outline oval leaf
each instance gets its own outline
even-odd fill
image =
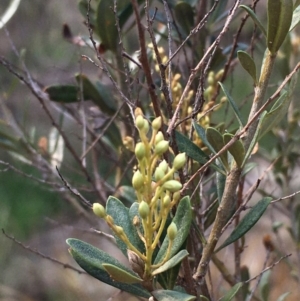
[[[107,214],[112,216],[115,224],[122,227],[129,240],[137,249],[143,253],[145,251],[143,242],[141,240],[135,228],[132,223],[132,221],[129,215],[129,210],[121,201],[114,197],[110,196],[108,199],[106,206],[106,210]],[[114,234],[117,244],[119,248],[127,258],[127,246],[119,237]]]
[[[182,198],[179,202],[173,222],[176,224],[178,231],[171,248],[170,257],[171,259],[175,255],[183,244],[187,237],[189,233],[192,220],[192,212],[190,202],[189,196]],[[164,260],[169,244],[169,240],[168,236],[166,236],[157,255],[155,259],[154,264],[158,264]]]
[[[118,261],[105,252],[100,250],[93,246],[77,239],[67,238],[67,243],[71,248],[68,250],[77,263],[89,274],[95,278],[103,282],[115,287],[119,289],[141,297],[148,298],[151,296],[149,292],[144,289],[140,284],[127,284],[112,280],[110,276],[102,266],[104,264],[110,264],[118,267],[122,269],[135,276],[135,273],[123,265]]]
[[[214,128],[210,127],[209,126],[206,130],[206,137],[209,143],[211,144],[215,151],[215,153],[219,152],[224,146],[224,143],[223,138],[220,132]],[[220,158],[226,170],[229,170],[229,168],[227,156],[227,151],[226,151],[220,155]]]
[[[256,86],[257,83],[256,68],[256,67],[255,63],[251,56],[247,53],[245,51],[239,50],[237,53],[238,58],[242,66],[248,73],[252,78]]]
[[[217,252],[223,248],[234,242],[240,238],[252,228],[260,218],[263,214],[272,200],[272,198],[270,197],[266,197],[257,202],[257,204],[250,209],[250,210],[244,217],[238,225],[232,232],[228,238],[225,241],[215,252]]]
[[[188,250],[182,250],[174,256],[169,260],[157,269],[152,272],[153,277],[154,276],[166,271],[172,268],[181,262],[184,258],[188,256],[190,254],[186,251]]]
[[[116,23],[115,16],[113,12],[113,1],[109,0],[100,0],[96,11],[96,29],[102,43],[102,46],[106,49],[116,52],[117,48],[118,36],[118,32],[115,23]]]
[[[180,2],[175,6],[174,10],[175,12],[175,16],[178,23],[184,31],[185,34],[188,35],[193,27],[194,27],[194,11],[190,4],[189,4],[185,2]]]
[[[78,95],[79,90],[78,86],[72,85],[53,85],[45,88],[44,90],[48,95],[50,100],[52,101],[64,103],[71,103],[78,102],[79,100],[79,93]]]
[[[242,284],[241,282],[236,284],[219,300],[222,301],[229,301],[233,299],[241,287],[242,287],[243,283]]]
[[[191,301],[196,299],[196,297],[188,294],[175,291],[171,290],[156,290],[152,292],[152,294],[155,298],[156,300],[161,301]]]
[[[267,46],[269,50],[274,55],[279,49],[287,35],[290,27],[293,15],[293,0],[268,0],[267,11],[268,9],[268,19],[267,42]]]
[[[134,275],[131,273],[129,273],[125,270],[121,269],[121,268],[111,264],[105,263],[101,265],[103,266],[103,267],[108,273],[114,281],[116,281],[129,284],[138,283],[142,282],[143,280],[138,275]]]
[[[267,35],[266,31],[264,27],[253,10],[249,7],[245,5],[240,5],[240,8],[244,9],[247,12],[254,22],[262,32],[265,35],[263,36],[267,36]]]
[[[289,31],[293,30],[299,23],[300,21],[300,6],[296,7],[296,8],[293,13],[293,16],[291,24]]]
[[[240,140],[236,140],[234,144],[230,146],[228,150],[231,154],[239,167],[243,167],[242,166],[245,156],[245,149],[243,144]],[[227,133],[223,135],[224,143],[225,144],[229,143],[229,142],[234,136],[234,135]]]

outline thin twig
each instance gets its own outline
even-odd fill
[[[7,234],[6,233],[4,229],[2,229],[3,235],[14,242],[15,243],[22,247],[22,248],[31,252],[43,258],[62,266],[67,269],[71,269],[71,270],[75,271],[80,274],[84,274],[90,276],[89,274],[84,271],[78,269],[68,264],[61,262],[58,260],[49,256],[45,255],[38,251],[31,248],[32,247],[26,246],[24,244],[17,240],[13,237]]]

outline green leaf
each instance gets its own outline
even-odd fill
[[[119,289],[141,297],[148,298],[151,296],[149,292],[144,289],[140,284],[127,284],[112,280],[110,276],[103,267],[102,264],[110,264],[120,268],[121,269],[126,271],[134,276],[136,276],[134,272],[124,266],[118,261],[103,251],[98,249],[91,245],[82,241],[76,239],[68,238],[67,243],[71,248],[68,250],[77,263],[88,273],[95,278],[103,282],[115,287]]]
[[[253,139],[252,139],[250,144],[247,150],[244,161],[243,160],[242,166],[244,166],[248,158],[250,157],[253,150],[258,140],[259,134],[260,134],[262,125],[265,117],[267,113],[267,111],[264,111],[260,116],[259,122],[254,135]]]
[[[113,2],[110,0],[100,0],[96,12],[96,29],[97,33],[100,37],[102,46],[106,49],[116,52],[119,38],[117,29],[115,23],[116,23],[115,16],[113,12]]]
[[[129,284],[138,283],[143,282],[143,278],[142,280],[138,275],[134,275],[131,273],[129,273],[125,270],[124,270],[117,266],[111,264],[105,263],[102,264],[103,267],[108,273],[113,280],[116,281]]]
[[[222,301],[229,301],[233,299],[241,287],[242,287],[243,283],[242,284],[241,282],[236,284],[219,300]]]
[[[179,151],[181,152],[185,152],[187,156],[188,156],[194,160],[202,164],[204,164],[209,160],[209,156],[205,153],[195,144],[187,137],[180,133],[181,132],[176,131],[175,133],[175,137]]]
[[[196,297],[188,294],[175,291],[171,290],[156,290],[152,292],[152,294],[155,298],[156,300],[161,301],[191,301],[196,299]]]
[[[171,258],[178,252],[180,248],[183,244],[187,237],[189,233],[192,220],[192,213],[189,196],[185,196],[185,197],[181,199],[178,205],[175,216],[173,220],[177,227],[178,231],[171,248],[170,257]],[[157,264],[163,261],[165,257],[169,243],[169,238],[166,236],[156,257],[153,264]]]
[[[238,108],[238,107],[233,99],[225,87],[220,81],[219,84],[224,93],[228,100],[230,104],[234,111],[236,117],[239,123],[241,129],[245,124],[242,118],[241,114]]]
[[[240,140],[236,140],[233,145],[230,146],[228,150],[231,154],[239,167],[242,167],[243,161],[245,157],[245,149],[243,144]],[[229,133],[225,133],[223,136],[224,142],[224,144],[226,144],[235,136]]]
[[[279,301],[284,301],[286,298],[290,293],[291,292],[287,292],[283,294],[276,300]]]
[[[277,125],[283,118],[286,115],[291,102],[293,93],[297,84],[298,77],[298,73],[297,71],[292,78],[287,92],[285,91],[284,91],[275,103],[271,109],[266,115],[263,122],[262,127],[260,134],[260,138]]]
[[[254,61],[250,55],[244,51],[240,50],[237,53],[238,58],[242,66],[248,73],[252,78],[256,86],[257,83],[256,66]]]
[[[262,276],[261,280],[259,284],[259,289],[262,300],[263,301],[267,301],[269,300],[270,284],[270,279],[271,270],[267,270]]]
[[[211,146],[214,148],[215,152],[216,153],[220,151],[224,146],[224,141],[222,136],[220,132],[214,128],[210,127],[209,126],[206,130],[206,137]],[[229,167],[227,155],[227,151],[225,151],[219,157],[224,166],[226,170],[229,170]]]
[[[272,198],[270,197],[265,197],[262,199],[254,205],[244,217],[234,230],[232,232],[230,235],[225,241],[215,252],[217,252],[225,247],[238,240],[253,227],[263,214],[272,200]]]
[[[267,11],[268,9],[268,19],[267,42],[267,46],[271,53],[275,54],[279,49],[287,35],[290,27],[293,15],[293,0],[268,0]]]
[[[254,11],[249,7],[245,5],[240,5],[240,8],[244,9],[247,12],[254,22],[262,32],[265,35],[263,36],[267,36],[267,33],[263,25],[258,18]]]
[[[190,254],[186,251],[188,250],[182,250],[179,252],[165,263],[161,266],[152,272],[153,277],[154,276],[166,271],[172,268],[181,262],[184,258],[188,256]]]
[[[80,98],[79,97],[79,89],[77,86],[73,85],[62,85],[58,84],[60,85],[52,85],[45,88],[44,90],[48,95],[50,100],[57,102],[68,103],[78,102]]]
[[[297,6],[293,13],[293,15],[291,25],[289,29],[289,31],[291,31],[299,24],[300,20],[300,6]]]
[[[251,170],[257,166],[257,163],[253,162],[252,162],[245,164],[245,165],[243,169],[242,175],[241,175],[242,177],[249,173]]]
[[[124,232],[127,236],[129,240],[136,248],[142,252],[144,252],[144,245],[139,236],[135,228],[132,223],[132,221],[129,215],[129,209],[120,201],[117,198],[110,196],[106,204],[106,210],[107,214],[112,216],[115,224],[123,228]],[[118,236],[114,234],[117,244],[122,253],[127,257],[127,246]]]
[[[80,88],[81,83],[82,83],[84,98],[92,101],[100,108],[102,112],[109,114],[107,115],[112,115],[115,113],[116,109],[115,102],[114,104],[114,99],[108,87],[104,85],[97,81],[96,86],[95,86],[86,75],[82,74],[76,74],[76,76],[75,77]]]
[[[215,151],[213,147],[211,145],[207,139],[205,129],[201,126],[194,120],[193,121],[193,125],[195,129],[197,134],[204,144],[209,148],[211,152],[215,153]]]
[[[247,266],[242,266],[241,269],[241,282],[245,282],[249,280],[250,279],[250,275],[249,270]],[[249,291],[250,283],[248,282],[244,284],[241,289],[241,293],[243,297],[242,300],[246,300]]]
[[[190,4],[189,4],[185,2],[180,2],[175,6],[174,10],[176,19],[178,23],[182,28],[187,36],[190,32],[191,30],[194,26],[194,11]]]

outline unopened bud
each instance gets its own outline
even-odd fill
[[[157,145],[156,143],[155,150],[155,154],[159,155],[159,156],[163,154],[168,150],[169,146],[169,142],[165,140],[162,140],[164,141],[160,141]]]
[[[155,118],[152,122],[152,127],[153,129],[158,131],[161,127],[162,123],[162,119],[160,115],[159,117]]]
[[[155,144],[158,144],[159,142],[164,140],[164,137],[162,132],[160,131],[156,134],[155,139]]]
[[[215,78],[214,73],[212,70],[210,73],[209,71],[208,77],[208,81],[207,79],[208,85],[213,85],[215,81]]]
[[[165,174],[162,168],[158,167],[157,167],[155,171],[154,176],[156,182],[160,181],[165,175]]]
[[[143,142],[139,142],[139,144],[138,142],[135,148],[135,154],[137,158],[139,161],[143,159],[145,156],[146,151],[145,144]]]
[[[134,139],[132,137],[128,136],[127,136],[123,139],[123,143],[126,148],[127,149],[131,151],[132,153],[134,150]]]
[[[115,231],[117,235],[122,236],[124,233],[124,229],[120,226],[116,226],[114,227],[114,231]]]
[[[144,120],[144,125],[142,129],[142,130],[146,135],[148,133],[149,129],[149,124],[147,120],[145,118]]]
[[[224,73],[224,69],[222,69],[218,71],[215,77],[216,81],[220,81],[222,78]]]
[[[140,109],[142,108],[137,107],[134,112],[134,114],[136,118],[140,115],[142,116],[143,114],[142,110]]]
[[[140,215],[143,220],[147,218],[149,214],[149,205],[144,201],[143,201],[139,204],[139,208],[138,210]]]
[[[177,227],[175,223],[173,221],[169,226],[167,230],[167,234],[170,241],[173,241],[175,238],[177,234]]]
[[[176,202],[178,202],[179,198],[180,200],[181,195],[180,191],[176,191],[178,192],[173,193],[173,200]]]
[[[186,161],[186,155],[185,153],[181,153],[179,154],[174,158],[173,165],[174,169],[177,170],[181,169],[184,165]]]
[[[164,208],[168,208],[170,204],[171,200],[169,196],[167,194],[163,199],[163,206]]]
[[[158,167],[162,169],[164,172],[165,173],[167,173],[168,169],[168,167],[169,167],[167,162],[165,161],[167,160],[163,160],[162,163],[161,161]]]
[[[144,184],[144,180],[143,176],[139,170],[137,170],[134,174],[132,180],[132,184],[135,190],[139,190]]]
[[[139,130],[142,130],[144,126],[144,119],[142,115],[138,115],[136,118],[135,122],[136,126]]]
[[[103,218],[107,215],[106,212],[105,208],[100,204],[98,203],[94,203],[93,206],[93,211],[95,215],[101,218]]]
[[[168,181],[163,184],[163,188],[171,192],[175,192],[179,191],[182,187],[182,184],[176,180],[170,180]]]

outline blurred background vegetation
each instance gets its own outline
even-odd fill
[[[13,47],[17,48],[31,74],[43,87],[55,83],[75,83],[74,74],[80,71],[96,75],[95,68],[89,63],[80,60],[80,54],[86,50],[68,43],[63,37],[62,32],[63,24],[68,24],[74,34],[87,35],[87,30],[76,4],[73,0],[31,1],[21,1],[19,9],[7,25],[6,30],[0,30],[0,54],[18,67],[22,67],[20,61],[13,52]],[[111,247],[110,238],[102,238],[100,243],[96,234],[88,229],[96,224],[95,220],[86,221],[80,210],[66,202],[59,193],[42,184],[11,170],[2,164],[0,168],[0,228],[10,235],[42,253],[66,263],[74,264],[67,251],[65,240],[69,237],[79,237],[91,242],[97,240],[97,245],[120,258],[120,253]],[[25,250],[1,233],[0,238],[0,301],[19,300],[106,300],[115,293],[114,289],[99,282],[91,277],[74,272]],[[290,147],[285,149],[286,137],[280,132],[272,132],[263,141],[258,155],[253,156],[261,166],[265,167],[282,152],[282,155],[275,166],[275,171],[260,192],[264,196],[267,192],[279,197],[297,190],[298,184],[294,163],[299,163],[298,136],[291,132]],[[51,121],[45,117],[45,113],[35,98],[21,82],[0,65],[0,98],[13,113],[19,124],[32,138],[34,145],[38,146],[42,137],[48,137]],[[237,66],[233,77],[228,77],[234,99],[239,101],[249,95],[253,89],[251,82],[243,70]],[[294,208],[292,204],[278,224],[278,212],[274,208],[269,217],[255,228],[257,232],[267,234],[276,221],[278,229],[292,218]],[[0,148],[0,161],[6,162],[30,175],[43,179],[43,174],[10,155],[5,149]],[[66,150],[63,171],[70,181],[78,186],[85,184],[85,180],[73,166],[74,160]],[[81,146],[77,135],[78,127],[72,123],[68,123],[68,114],[54,105],[50,108],[56,116],[64,115],[65,126],[75,148]],[[260,234],[258,243],[249,244],[249,248],[244,252],[249,254],[251,265],[256,267],[257,272],[261,268],[256,259],[264,249]],[[212,119],[212,123],[218,124],[225,114],[227,123],[233,115],[228,113],[228,108],[224,106]],[[252,27],[249,23],[240,42],[248,43],[252,33]],[[283,264],[284,273],[273,279],[275,285],[286,280],[282,275],[290,274],[287,265]],[[0,4],[0,15],[5,11],[10,1],[2,0]],[[296,290],[293,281],[284,284],[284,291]],[[264,47],[257,42],[259,48],[254,57],[261,58]],[[247,101],[241,108],[246,117],[250,105]],[[291,247],[292,242],[285,227],[286,244]],[[232,32],[224,40],[224,44],[231,44]],[[253,173],[253,179],[261,176],[262,168]],[[278,80],[282,78],[280,74],[281,66],[277,65]],[[103,159],[101,169],[107,168]],[[130,51],[137,45],[132,42]],[[1,119],[5,112],[0,108]],[[253,241],[258,238],[253,233]],[[89,190],[84,194],[89,197]]]

